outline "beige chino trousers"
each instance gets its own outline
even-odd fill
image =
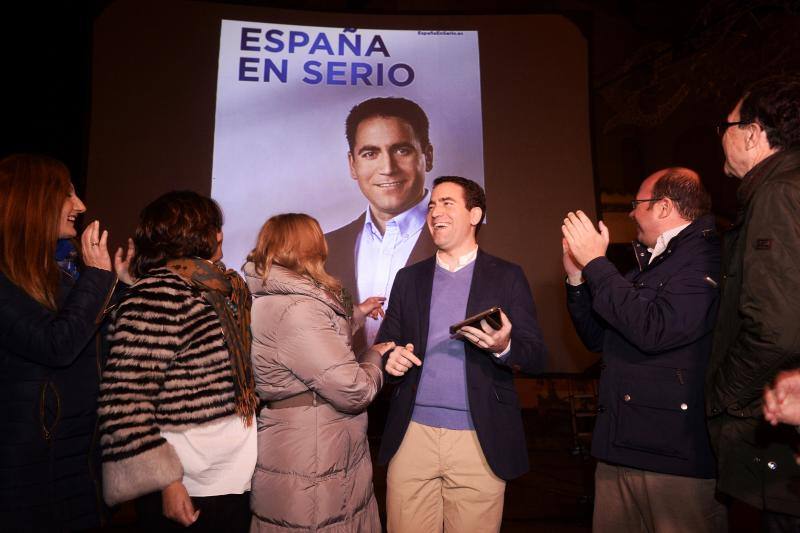
[[[490,468],[482,451],[475,430],[453,430],[426,426],[412,421],[397,452],[389,463],[387,481],[387,524],[389,533],[445,533],[498,532],[501,525],[504,501],[505,481],[497,477]]]

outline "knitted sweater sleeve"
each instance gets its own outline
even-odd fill
[[[103,467],[103,490],[106,503],[112,505],[158,490],[183,477],[181,462],[174,449],[161,435],[156,416],[156,408],[165,378],[165,373],[182,345],[185,334],[186,297],[178,284],[167,279],[147,278],[138,283],[118,308],[110,334],[111,349],[102,377],[99,400],[99,414]]]

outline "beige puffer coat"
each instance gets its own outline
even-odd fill
[[[332,533],[380,531],[380,522],[372,484],[372,468],[367,438],[367,407],[382,386],[379,355],[373,350],[358,362],[350,347],[350,325],[342,305],[326,291],[319,288],[310,280],[280,266],[273,265],[265,282],[256,273],[252,262],[245,265],[246,280],[253,295],[252,318],[252,355],[257,391],[262,400],[277,401],[312,389],[329,402],[315,407],[261,408],[258,418],[258,461],[252,482],[251,503],[253,514],[251,532],[323,531]]]

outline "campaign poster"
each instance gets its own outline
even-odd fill
[[[215,118],[212,195],[224,211],[224,259],[230,268],[241,268],[262,224],[272,215],[289,212],[306,212],[317,219],[326,233],[346,225],[364,213],[369,204],[351,175],[348,160],[348,145],[345,135],[345,119],[354,105],[373,97],[398,97],[415,101],[429,118],[433,156],[432,167],[425,177],[427,188],[438,175],[461,175],[484,184],[479,52],[477,31],[382,30],[378,29],[313,27],[229,20],[223,20],[221,28]]]

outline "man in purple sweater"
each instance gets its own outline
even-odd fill
[[[536,374],[544,368],[545,350],[529,285],[520,267],[480,251],[476,238],[485,214],[485,195],[479,184],[464,178],[448,176],[435,179],[428,210],[427,225],[438,251],[434,257],[398,271],[388,309],[375,342],[395,341],[399,346],[386,357],[385,370],[396,383],[378,458],[380,464],[389,464],[387,500],[388,530],[392,532],[446,531],[499,531],[502,515],[505,482],[528,471],[527,451],[513,377],[513,370]],[[493,306],[501,306],[501,328],[495,331],[484,320],[479,327],[464,327],[453,337],[448,327]]]

